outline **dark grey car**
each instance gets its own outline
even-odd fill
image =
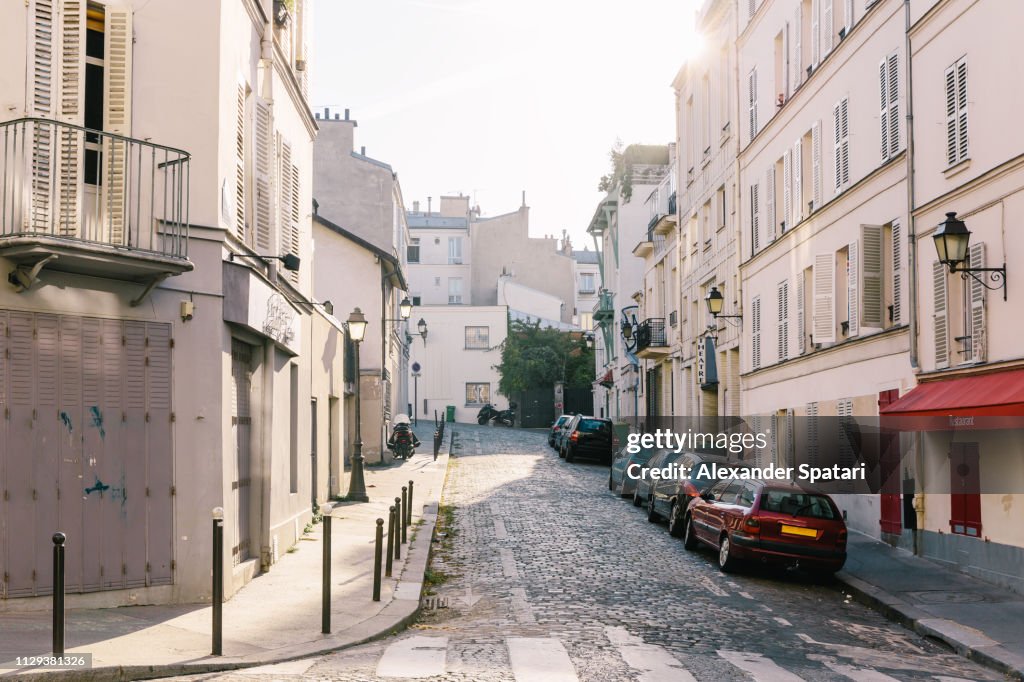
[[[648,476],[646,476],[637,481],[633,497],[633,502],[634,506],[648,505],[653,489],[653,484],[657,482]],[[671,450],[662,450],[649,461],[648,465],[648,469],[661,468],[669,465],[683,458],[685,452],[675,452]]]
[[[655,522],[665,518],[669,523],[669,532],[676,537],[682,537],[685,512],[691,501],[720,480],[716,478],[703,478],[697,477],[701,464],[711,464],[726,465],[730,467],[743,466],[741,463],[731,462],[725,457],[720,455],[688,452],[676,462],[681,467],[693,473],[688,477],[677,477],[654,482],[648,500],[648,521]]]
[[[625,446],[615,453],[609,477],[609,490],[616,492],[622,497],[630,497],[634,492],[637,480],[627,475],[627,470],[631,464],[636,464],[639,470],[643,470],[657,451],[649,448],[642,448],[638,453],[630,454]]]

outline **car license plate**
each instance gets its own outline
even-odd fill
[[[798,527],[782,524],[781,527],[781,532],[784,534],[808,537],[817,538],[817,531],[814,529]]]

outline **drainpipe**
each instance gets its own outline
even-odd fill
[[[908,263],[909,285],[908,295],[910,356],[911,371],[916,375],[921,371],[918,356],[918,322],[917,289],[918,260],[916,236],[914,164],[913,92],[912,69],[912,51],[910,32],[912,26],[910,0],[904,0],[905,26],[905,36],[904,47],[907,78],[906,113],[907,145],[906,152],[908,243]],[[913,550],[915,555],[921,555],[923,551],[922,543],[925,518],[924,467],[923,439],[921,432],[913,432],[912,437],[915,465],[915,477],[917,489],[914,494],[913,506],[917,516],[913,540]]]

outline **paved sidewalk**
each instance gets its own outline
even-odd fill
[[[321,635],[322,523],[300,541],[295,552],[287,553],[266,574],[255,579],[223,605],[223,657],[210,657],[212,609],[209,605],[152,606],[69,610],[66,619],[66,653],[93,653],[93,668],[89,671],[12,671],[3,664],[23,655],[48,655],[50,648],[51,612],[0,613],[0,678],[20,673],[19,678],[94,680],[121,680],[207,672],[268,664],[324,653],[371,640],[407,626],[416,616],[447,466],[452,432],[450,427],[436,463],[429,452],[385,468],[367,467],[365,477],[370,503],[340,503],[332,514],[332,635]],[[409,527],[409,543],[401,547],[402,558],[393,567],[393,578],[383,578],[380,602],[372,601],[375,519],[385,519],[385,543],[388,508],[410,480],[414,480],[413,525]]]
[[[848,561],[837,577],[857,598],[920,634],[943,641],[962,655],[1014,677],[1024,680],[1024,596],[993,585],[859,534],[851,534],[848,546]]]

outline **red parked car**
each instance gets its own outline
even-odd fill
[[[720,570],[727,572],[734,570],[740,561],[749,560],[799,567],[821,575],[830,575],[842,568],[846,559],[847,529],[840,511],[829,496],[818,491],[783,482],[734,479],[720,482],[694,499],[687,512],[684,529],[684,548],[693,550],[702,542],[717,550]]]

